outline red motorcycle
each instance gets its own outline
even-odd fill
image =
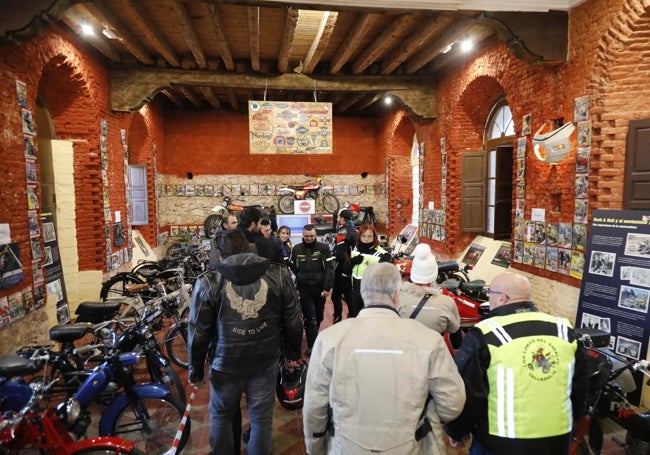
[[[298,200],[315,200],[317,204],[319,201],[325,211],[329,213],[333,213],[338,211],[340,207],[340,203],[336,197],[332,194],[333,186],[324,186],[321,177],[318,177],[313,181],[308,182],[301,185],[291,185],[279,188],[278,192],[282,194],[278,201],[278,206],[281,213],[288,214],[294,213],[294,202]]]

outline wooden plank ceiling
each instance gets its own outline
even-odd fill
[[[469,39],[477,43],[495,36],[505,42],[517,56],[533,64],[564,61],[566,57],[566,11],[510,12],[488,13],[478,10],[413,9],[408,11],[365,5],[355,7],[355,1],[330,9],[323,5],[308,5],[292,2],[274,2],[195,0],[98,0],[94,1],[62,0],[57,2],[57,19],[105,57],[112,69],[112,107],[117,110],[133,110],[156,97],[168,109],[207,110],[246,112],[248,100],[299,101],[332,101],[336,115],[382,115],[386,97],[392,95],[393,101],[402,103],[418,117],[436,117],[434,102],[436,76],[466,58],[460,48],[461,41]],[[9,28],[0,39],[20,41],[20,35]],[[95,35],[83,35],[82,26],[90,26]],[[555,3],[567,0],[547,0]],[[380,5],[392,2],[373,2]]]

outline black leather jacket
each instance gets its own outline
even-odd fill
[[[278,361],[282,345],[286,359],[295,360],[300,358],[303,326],[297,295],[289,270],[284,265],[271,263],[253,253],[243,253],[228,257],[215,265],[215,270],[206,272],[197,279],[192,295],[189,323],[188,348],[191,382],[202,381],[205,359],[214,350],[211,360],[212,369],[227,373],[246,373],[256,371]]]

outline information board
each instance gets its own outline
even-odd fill
[[[629,358],[638,360],[647,358],[649,329],[650,281],[650,211],[594,210],[588,238],[580,297],[576,322],[577,327],[599,329],[610,333],[610,347],[615,353]]]

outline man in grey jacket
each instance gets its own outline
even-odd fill
[[[396,309],[401,279],[399,272],[392,263],[375,263],[368,266],[361,282],[361,292],[365,305],[356,318],[343,321],[321,332],[315,343],[308,372],[303,413],[305,442],[308,454],[362,454],[413,455],[423,453],[424,439],[429,439],[426,450],[428,454],[442,455],[446,453],[441,424],[458,416],[465,402],[465,392],[462,380],[440,334],[411,319],[401,319]],[[423,411],[429,400],[434,411],[425,416]]]
[[[301,357],[302,317],[297,301],[297,294],[288,269],[285,265],[272,263],[251,252],[251,247],[242,232],[234,229],[217,237],[217,246],[222,260],[215,264],[215,270],[206,272],[196,281],[191,301],[188,337],[189,379],[192,384],[202,383],[204,376],[204,365],[206,358],[211,357],[210,432],[211,454],[233,454],[233,419],[240,405],[241,395],[245,393],[251,430],[246,452],[252,455],[270,455],[272,447],[272,422],[278,364],[282,345],[288,364],[295,365]]]

